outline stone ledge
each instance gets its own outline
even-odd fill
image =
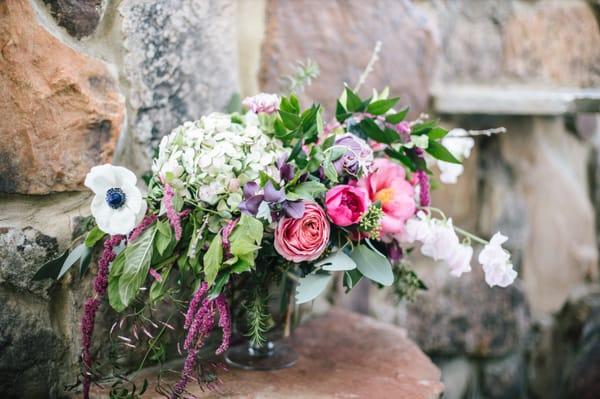
[[[409,339],[403,329],[343,310],[335,309],[327,314],[313,319],[299,327],[290,342],[301,355],[297,365],[289,369],[268,372],[248,371],[233,369],[219,373],[224,383],[218,387],[218,392],[203,392],[198,385],[188,385],[188,391],[200,398],[330,398],[389,398],[432,399],[440,397],[443,391],[440,371],[422,351]],[[160,395],[150,386],[145,396],[159,399]],[[174,384],[178,376],[168,373],[169,377],[162,382]],[[145,376],[152,385],[157,378],[148,372]],[[99,393],[96,398],[104,398]]]
[[[442,86],[434,87],[431,91],[433,102],[433,108],[436,112],[444,114],[477,114],[500,115],[541,115],[556,116],[581,112],[600,112],[600,89],[558,89],[552,90],[544,89],[470,85]]]

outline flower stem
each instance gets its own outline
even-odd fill
[[[454,230],[458,233],[470,239],[483,245],[485,245],[489,244],[489,242],[459,227],[454,226]]]

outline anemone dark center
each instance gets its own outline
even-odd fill
[[[106,201],[109,206],[114,209],[119,209],[125,204],[126,200],[126,196],[122,189],[118,188],[110,188],[106,194]]]

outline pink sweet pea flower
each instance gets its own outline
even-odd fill
[[[358,223],[363,215],[367,210],[370,203],[367,193],[363,188],[349,185],[338,185],[329,190],[326,194],[325,198],[325,202],[327,213],[332,222],[340,227],[349,226]]]
[[[381,221],[381,234],[395,234],[403,232],[406,221],[415,214],[416,208],[414,197],[414,187],[406,180],[404,169],[398,164],[387,159],[380,158],[375,161],[372,168],[373,172],[358,181],[356,186],[364,188],[367,192],[370,200],[373,202],[380,201],[384,215]]]

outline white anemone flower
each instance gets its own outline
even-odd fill
[[[136,186],[137,179],[134,173],[123,167],[106,164],[93,167],[87,175],[84,184],[95,193],[91,206],[91,211],[100,229],[104,232],[111,235],[128,234],[141,220],[147,211],[147,204],[143,199],[140,191]]]

